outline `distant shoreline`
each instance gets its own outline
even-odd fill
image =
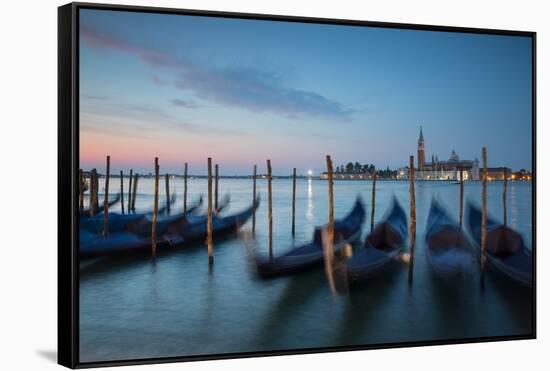
[[[435,179],[431,180],[421,179],[415,179],[415,182],[420,182],[433,183],[437,182],[452,183],[458,183],[458,181],[449,179]],[[334,182],[368,182],[372,183],[372,179],[348,179],[350,178],[344,179],[334,178]],[[317,180],[326,181],[328,180],[317,176],[297,175],[295,179],[302,180]],[[220,174],[219,179],[234,179],[253,180],[253,175],[243,176],[221,176]],[[376,181],[389,182],[387,181],[400,182],[409,182],[409,179],[377,178]],[[187,175],[188,180],[197,179],[208,179],[208,175]],[[293,176],[281,176],[273,175],[272,178],[274,180],[278,179],[291,180]],[[184,175],[174,174],[168,174],[171,179],[184,179]],[[139,178],[154,179],[154,175],[150,174],[142,175],[144,174],[139,174]],[[532,180],[521,179],[511,180],[509,178],[508,182],[532,182]],[[257,175],[257,180],[267,179],[267,175]],[[111,174],[110,177],[115,179],[120,178],[120,174]],[[481,182],[481,180],[464,180],[465,183],[474,182]],[[99,178],[105,178],[105,175],[97,173]],[[82,174],[87,178],[89,178],[89,172]],[[501,181],[503,180],[489,180],[489,182],[494,182]],[[123,178],[129,179],[129,175],[123,175]],[[163,174],[158,178],[164,178],[165,174]]]

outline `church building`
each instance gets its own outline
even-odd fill
[[[465,180],[479,180],[479,162],[477,158],[473,160],[461,160],[458,154],[453,149],[448,160],[439,160],[437,155],[431,155],[431,162],[426,162],[425,151],[425,145],[422,127],[420,127],[420,131],[418,143],[417,167],[415,177],[416,179],[427,180],[460,180],[460,172],[462,172],[463,178]]]

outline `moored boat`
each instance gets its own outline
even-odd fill
[[[487,241],[486,258],[489,266],[506,276],[526,286],[532,286],[533,277],[532,279],[533,260],[531,250],[526,247],[522,236],[516,231],[506,226],[499,223],[491,217],[487,216]],[[471,234],[478,247],[478,255],[480,255],[481,249],[481,232],[482,214],[481,210],[469,202],[467,206],[468,226]]]
[[[230,201],[230,196],[229,194],[225,194],[222,198],[218,204],[218,208],[215,211],[215,213],[221,213],[225,209],[229,207]]]
[[[406,214],[395,197],[386,214],[383,218],[368,235],[363,248],[357,252],[346,262],[345,266],[348,282],[362,282],[380,275],[387,271],[398,263],[408,235]]]
[[[122,215],[118,214],[113,220],[109,216],[109,235],[106,239],[100,234],[84,228],[80,228],[80,239],[79,250],[81,258],[96,258],[116,255],[135,254],[141,252],[149,252],[151,248],[152,216],[148,214],[138,214]],[[202,241],[206,237],[207,229],[207,217],[203,215],[194,215],[181,213],[176,215],[164,216],[159,216],[156,222],[157,246],[161,248],[168,246],[174,247],[187,242]],[[242,212],[223,217],[213,215],[213,234],[215,238],[235,232],[249,219],[253,211],[253,205]],[[118,227],[123,226],[114,231],[112,224]],[[122,219],[118,222],[117,217]],[[256,206],[260,205],[258,200]]]
[[[207,235],[207,215],[192,215],[188,214],[175,222],[169,223],[165,229],[165,233],[172,236],[178,236],[184,239],[186,244],[198,241],[204,241]],[[217,238],[234,233],[249,220],[253,213],[260,205],[259,196],[254,204],[242,211],[231,215],[223,216],[213,213],[212,218],[212,225],[213,237]]]
[[[473,273],[473,266],[471,248],[459,224],[451,218],[441,205],[433,198],[427,222],[425,239],[427,248],[426,255],[431,268],[436,275],[446,280],[454,280],[468,275]]]
[[[79,257],[82,259],[101,258],[110,256],[131,255],[143,253],[150,253],[152,249],[151,237],[145,237],[126,232],[118,232],[109,234],[108,238],[81,230],[80,232]],[[157,240],[157,247],[162,248],[171,245],[179,244],[184,241],[180,238],[172,236],[160,236]]]
[[[141,222],[146,223],[152,214],[152,211],[144,213],[130,213],[126,214],[114,213],[109,213],[108,220],[110,232],[121,232],[128,231],[129,225],[134,225]],[[79,227],[93,234],[97,234],[101,233],[103,229],[104,217],[102,213],[91,217],[87,216],[81,216],[79,220]],[[166,216],[164,215],[168,205],[164,205],[158,209],[159,219],[172,220],[183,216],[183,214],[178,214],[171,216]],[[194,213],[201,207],[203,200],[202,195],[198,201],[188,208],[187,213],[190,215]]]
[[[108,208],[112,207],[112,206],[120,201],[120,194],[116,194],[113,199],[108,202]],[[95,210],[93,215],[97,215],[103,213],[104,209],[104,201],[98,204],[98,208]],[[90,209],[88,208],[80,210],[79,214],[80,216],[89,217],[90,215]]]
[[[254,253],[254,260],[257,272],[261,278],[269,278],[297,273],[322,265],[324,258],[322,235],[323,228],[328,227],[325,225],[315,229],[312,242],[291,249],[287,252],[271,259],[259,256]],[[362,200],[358,198],[348,215],[334,223],[334,252],[339,253],[346,245],[354,242],[360,238],[361,232],[361,228],[365,218],[365,211]]]

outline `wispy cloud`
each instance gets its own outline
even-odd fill
[[[217,134],[230,136],[245,137],[250,136],[250,134],[243,131],[224,128],[215,127],[208,124],[205,125],[201,124],[200,125],[179,120],[176,120],[171,123],[178,129],[183,129],[185,132],[204,135],[208,136],[212,136],[213,134]]]
[[[104,132],[108,132],[114,135],[128,137],[145,137],[155,133],[159,133],[159,125],[166,129],[172,129],[185,134],[189,133],[206,136],[210,136],[214,133],[235,136],[247,136],[247,132],[225,128],[221,128],[205,123],[196,124],[171,115],[159,108],[149,105],[132,104],[110,100],[100,101],[84,102],[81,108],[84,118],[95,117],[94,120],[84,120],[81,123],[81,131]],[[88,122],[94,124],[92,125],[87,125]],[[102,120],[97,118],[102,116]],[[113,125],[116,120],[117,124]]]
[[[170,69],[175,72],[174,83],[178,88],[192,92],[202,99],[213,101],[222,105],[241,108],[255,112],[269,112],[283,115],[295,119],[307,117],[313,117],[330,120],[349,120],[356,111],[339,102],[315,92],[287,86],[280,77],[275,74],[255,69],[236,67],[230,67],[218,69],[198,65],[187,59],[165,52],[142,46],[136,45],[96,29],[82,22],[80,33],[83,42],[91,47],[106,50],[113,50],[133,55],[139,58],[145,63],[152,66]],[[160,83],[161,79],[155,78],[155,82]]]
[[[225,69],[213,70],[196,69],[192,71],[182,70],[176,81],[176,86],[181,89],[193,91],[199,98],[211,100],[223,105],[240,107],[255,112],[271,112],[283,114],[291,118],[298,119],[306,116],[327,119],[333,119],[348,120],[354,110],[344,107],[341,103],[327,98],[317,93],[284,86],[278,77],[258,70],[235,67],[230,67]]]
[[[81,99],[93,101],[106,101],[110,99],[109,97],[98,95],[88,94],[84,94],[80,96]]]
[[[197,104],[195,102],[181,99],[174,99],[171,101],[173,105],[184,108],[188,108],[192,109],[197,108]]]

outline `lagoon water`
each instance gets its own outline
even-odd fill
[[[399,342],[443,340],[531,334],[533,325],[531,292],[489,270],[484,290],[480,287],[479,273],[451,287],[443,284],[430,271],[425,254],[424,230],[432,197],[437,197],[458,220],[459,186],[448,182],[416,182],[417,226],[413,283],[409,286],[407,265],[403,265],[359,287],[352,287],[348,296],[333,296],[329,290],[323,269],[267,281],[258,280],[248,260],[244,242],[239,237],[214,242],[214,265],[209,270],[206,247],[202,244],[179,248],[154,260],[147,258],[101,260],[80,267],[80,361],[84,362],[327,347],[386,344]],[[291,179],[273,179],[273,210],[274,256],[296,245],[310,241],[315,227],[328,221],[327,181],[301,179],[297,180],[296,221],[296,237],[291,237]],[[528,246],[532,247],[531,182],[509,182],[508,187],[508,224],[521,232]],[[366,181],[335,181],[335,217],[342,217],[349,211],[357,195],[361,195],[368,210],[362,240],[370,227],[371,183]],[[404,181],[377,181],[375,221],[380,221],[394,194],[408,213],[409,207],[409,184]],[[252,198],[252,181],[243,179],[220,179],[220,197],[228,192],[231,197],[230,207],[222,212],[229,215],[250,205]],[[261,203],[257,213],[255,246],[267,255],[267,184],[265,180],[257,180]],[[491,181],[488,185],[488,211],[499,220],[502,218],[502,183]],[[140,178],[136,208],[147,211],[152,205],[152,179]],[[194,203],[206,190],[206,179],[191,179],[189,183],[188,203]],[[465,199],[480,204],[481,182],[465,182]],[[172,179],[169,188],[178,195],[173,213],[182,210],[183,179]],[[112,195],[120,189],[118,177],[111,180]],[[241,238],[251,230],[251,220],[241,228]],[[164,180],[160,184],[160,204],[164,201]],[[111,207],[110,212],[121,212],[118,204]],[[363,248],[360,242],[353,249]],[[480,264],[473,257],[472,264]]]

